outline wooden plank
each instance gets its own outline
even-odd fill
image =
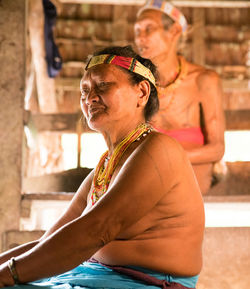
[[[82,130],[82,132],[93,132],[89,128],[83,120],[82,122],[82,114],[81,112],[77,113],[73,113],[69,114],[70,113],[46,114],[30,114],[30,113],[26,111],[24,115],[25,115],[25,122],[24,124],[29,126],[30,124],[39,132],[48,131],[63,132],[67,132],[76,133],[77,131],[77,126],[79,122],[81,122]]]
[[[35,127],[39,132],[46,131],[52,131],[71,132],[75,132],[77,123],[80,119],[81,118],[80,114],[34,114],[36,115],[31,115],[31,121]]]
[[[249,27],[244,25],[240,26],[232,25],[215,25],[209,24],[211,25],[206,25],[205,29],[206,39],[207,42],[215,41],[222,42],[230,42],[232,43],[237,42],[241,43],[248,40],[250,36],[250,32]]]
[[[230,92],[235,91],[240,92],[238,91],[246,92],[250,90],[250,81],[246,79],[247,80],[230,79],[223,79],[223,83],[222,81],[223,86],[223,90],[226,92]]]
[[[250,108],[250,91],[238,91],[236,90],[232,92],[224,92],[224,102],[223,104],[224,110],[234,111],[245,110],[249,110]]]
[[[250,227],[210,227],[205,229],[205,233],[203,245],[203,266],[196,289],[206,289],[210,288],[223,289],[249,289],[250,277],[249,271],[250,265]]]
[[[192,59],[194,63],[198,64],[203,66],[205,63],[205,50],[206,50],[204,34],[205,28],[205,9],[203,8],[194,8],[192,12],[193,31],[192,44]]]
[[[62,201],[60,200],[67,201],[68,201],[72,199],[75,193],[71,192],[53,192],[49,193],[47,192],[45,193],[27,193],[22,195],[22,201],[27,200],[57,200]],[[45,178],[44,179],[45,181]]]
[[[250,195],[229,195],[231,196],[223,195],[225,196],[218,195],[220,196],[214,195],[207,195],[202,197],[205,203],[221,203],[225,202],[230,203],[243,203],[245,202],[250,203]],[[249,166],[248,169],[250,169]]]
[[[25,231],[11,230],[13,231],[8,231],[4,234],[3,238],[4,242],[4,251],[15,247],[28,242],[38,239],[44,234],[44,231],[40,230],[32,231]]]
[[[228,74],[228,75],[232,74],[237,75],[245,75],[249,74],[250,76],[250,70],[247,66],[241,65],[205,65],[209,68],[213,70],[216,70],[217,73],[222,74]],[[82,69],[86,64],[85,62],[79,61],[67,61],[63,63],[63,67],[71,69]],[[243,79],[245,77],[239,77],[239,80]],[[231,79],[234,78],[232,76]],[[237,77],[234,77],[236,78],[237,80]]]
[[[122,45],[126,45],[126,40],[127,22],[127,10],[121,5],[116,5],[113,10],[113,15],[112,34],[112,41],[114,42],[119,41],[124,42],[120,44]]]
[[[77,131],[77,122],[79,122],[81,118],[81,113],[77,113],[75,114],[41,114],[31,115],[29,119],[26,119],[26,126],[30,121],[34,125],[38,132],[47,131],[56,131],[76,133]],[[248,110],[225,110],[226,124],[226,130],[250,130],[250,109]],[[82,124],[82,132],[92,132],[83,121]]]
[[[244,43],[245,42],[240,43],[238,42],[216,41],[206,42],[206,47],[205,51],[206,57],[206,64],[209,65],[246,65],[245,55],[246,47]]]
[[[69,68],[77,68],[75,69],[83,68],[86,64],[85,62],[77,61],[67,61],[69,62],[64,62],[63,65],[64,67]]]
[[[43,13],[43,7],[41,1],[29,1],[29,17],[28,21],[29,25],[30,43],[35,70],[36,76],[36,81],[39,104],[40,111],[44,113],[52,113],[58,111],[57,101],[55,95],[55,86],[54,79],[48,76],[46,58],[44,38],[44,17],[42,17]]]
[[[23,191],[22,200],[24,201],[36,199],[38,200],[42,199],[51,200],[58,200],[56,199],[65,200],[68,196],[68,192],[76,192],[79,187],[86,176],[90,173],[92,169],[79,167],[80,168],[73,169],[51,174],[47,174],[42,176],[38,176],[30,177],[23,178]],[[66,195],[61,192],[67,192]]]
[[[229,111],[228,111],[229,110],[225,111],[226,123],[226,129],[229,130],[250,130],[250,110]]]
[[[214,0],[204,0],[206,1],[201,0],[197,1],[198,0],[173,0],[171,1],[174,5],[178,6],[187,7],[212,7],[239,8],[245,8],[250,7],[250,1],[238,1],[222,0],[218,1]],[[145,2],[145,0],[106,0],[105,3],[107,5],[143,5]],[[60,0],[61,3],[84,4],[104,4],[103,0]]]
[[[249,80],[228,79],[223,79],[222,84],[223,82],[223,87],[224,91],[228,92],[235,91],[249,91]],[[56,78],[56,86],[59,88],[67,90],[79,91],[80,78]]]
[[[216,71],[222,78],[237,79],[241,80],[249,78],[248,77],[249,74],[250,76],[250,68],[246,67],[248,66],[240,65],[207,65],[207,67],[211,69]]]
[[[55,79],[56,86],[58,89],[62,89],[67,91],[80,91],[80,83],[81,79],[79,78],[60,78],[60,77]]]

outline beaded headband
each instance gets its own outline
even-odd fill
[[[183,33],[187,28],[187,21],[184,15],[174,6],[169,2],[162,0],[147,0],[146,4],[138,11],[137,16],[137,17],[145,10],[149,10],[149,9],[161,11],[161,12],[166,14],[175,21],[179,23],[181,25]]]
[[[148,79],[155,87],[156,83],[155,78],[149,68],[148,68],[134,58],[107,54],[103,54],[101,55],[93,56],[88,63],[85,69],[86,70],[87,70],[92,67],[101,64],[112,64],[117,65],[126,69],[130,71],[138,74]]]

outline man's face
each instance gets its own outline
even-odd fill
[[[148,58],[152,60],[159,55],[168,51],[168,32],[164,29],[162,21],[162,14],[160,11],[150,10],[145,10],[140,16],[137,20],[134,27],[135,41],[139,54],[144,58]]]

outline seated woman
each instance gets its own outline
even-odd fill
[[[109,149],[101,158],[98,165],[83,182],[66,211],[61,217],[44,235],[41,239],[17,247],[0,255],[0,287],[18,285],[14,288],[33,288],[37,286],[49,288],[145,288],[195,288],[202,265],[202,244],[204,229],[204,210],[202,198],[191,165],[182,147],[173,139],[168,136],[152,130],[147,122],[158,109],[158,100],[155,85],[155,67],[151,61],[140,57],[129,47],[110,47],[96,53],[89,62],[81,82],[81,107],[89,126],[102,134]]]

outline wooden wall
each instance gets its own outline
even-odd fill
[[[249,54],[250,44],[250,29],[248,23],[248,10],[244,8],[210,8],[180,7],[186,16],[190,26],[190,31],[187,35],[185,45],[181,50],[188,60],[204,65],[216,70],[222,76],[225,95],[224,100],[224,107],[227,119],[227,129],[250,129],[249,111],[250,107],[248,81],[250,77],[250,70],[249,66],[250,58]],[[56,79],[56,96],[59,113],[77,113],[79,109],[78,100],[79,92],[79,80],[82,74],[83,67],[88,55],[98,48],[109,45],[120,45],[133,44],[133,24],[135,20],[138,6],[124,5],[64,4],[59,13],[55,30],[56,41],[63,59],[63,68],[60,74]],[[69,122],[73,119],[69,116]]]
[[[54,79],[55,95],[45,102],[47,107],[56,103],[57,110],[53,113],[45,112],[40,106],[42,95],[32,95],[30,111],[26,113],[26,123],[34,126],[38,134],[49,133],[49,140],[59,137],[51,135],[51,132],[58,133],[71,132],[80,133],[88,130],[87,126],[82,126],[80,122],[81,114],[79,107],[79,83],[87,57],[96,49],[110,45],[133,45],[133,26],[139,6],[135,5],[71,4],[59,4],[58,16],[54,33],[56,42],[63,59],[63,68],[59,75]],[[223,80],[224,96],[224,106],[227,130],[250,130],[250,97],[249,82],[250,76],[249,57],[250,43],[249,10],[244,7],[230,7],[193,6],[184,5],[179,7],[186,16],[189,24],[189,31],[180,46],[180,51],[188,60],[211,68],[217,71]],[[248,173],[250,165],[245,163],[243,170],[247,167]],[[60,171],[60,166],[55,170],[50,172]],[[58,159],[52,163],[61,163]],[[226,191],[225,185],[221,191]],[[229,1],[218,1],[222,3]],[[39,171],[41,175],[43,169]]]

